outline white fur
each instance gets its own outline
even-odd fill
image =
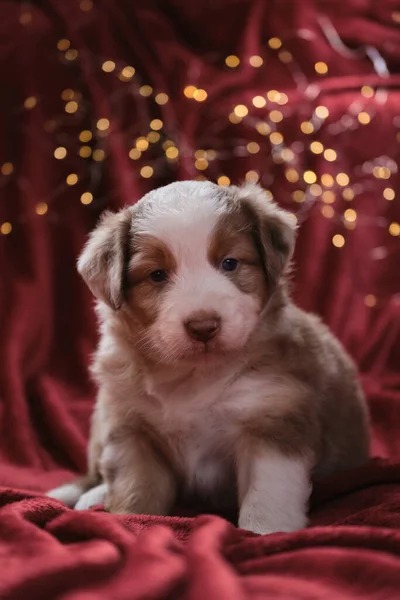
[[[86,492],[80,497],[75,506],[75,510],[86,510],[94,506],[99,505],[103,505],[107,496],[108,490],[107,484],[103,483],[93,488]]]
[[[50,497],[63,502],[72,509],[75,506],[82,494],[84,490],[82,486],[77,482],[71,482],[56,488],[49,491],[46,495]]]
[[[265,447],[266,448],[257,448],[257,455],[245,458],[242,454],[239,458],[240,465],[239,470],[245,470],[244,478],[247,482],[247,489],[243,494],[239,519],[239,527],[261,534],[266,534],[274,532],[290,532],[305,527],[307,523],[306,514],[311,485],[309,480],[310,462],[306,457],[289,457],[274,449]]]

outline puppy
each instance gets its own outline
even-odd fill
[[[226,507],[232,502],[239,506],[239,527],[259,533],[288,532],[304,527],[312,480],[365,463],[369,453],[369,423],[366,405],[352,362],[340,344],[316,316],[304,313],[292,303],[288,290],[287,277],[295,239],[295,226],[290,215],[277,207],[257,185],[221,187],[209,182],[178,182],[151,192],[136,204],[116,214],[106,214],[92,234],[78,262],[78,270],[96,298],[101,335],[92,370],[99,388],[89,446],[87,476],[48,493],[81,510],[102,502],[112,513],[140,513],[168,515],[177,499],[199,497],[211,506]]]

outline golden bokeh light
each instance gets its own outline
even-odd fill
[[[390,201],[394,200],[395,196],[395,191],[391,188],[385,188],[383,192],[383,196],[386,200]]]
[[[166,93],[160,92],[162,93],[158,93],[155,97],[155,102],[160,105],[163,105],[167,103],[169,99],[169,97]]]
[[[300,190],[295,190],[292,195],[294,201],[298,203],[301,203],[305,201],[305,195],[304,191]]]
[[[301,131],[305,134],[310,134],[314,132],[314,127],[311,122],[307,121],[305,121],[301,123],[300,127]]]
[[[292,183],[297,182],[299,179],[299,174],[297,170],[293,168],[287,168],[285,172],[285,176],[288,181]]]
[[[345,240],[344,236],[340,234],[337,234],[333,236],[332,241],[333,245],[338,248],[340,248],[344,246],[345,244]]]
[[[261,108],[265,106],[267,102],[265,98],[262,96],[255,96],[252,100],[253,105],[257,108]]]
[[[276,145],[282,144],[284,139],[281,133],[277,132],[272,132],[269,137],[271,144]]]
[[[150,166],[143,166],[140,171],[140,175],[144,178],[151,178],[153,175],[154,171],[152,167]]]
[[[337,156],[336,151],[332,149],[326,149],[324,152],[324,158],[329,162],[333,162],[336,160]]]
[[[239,66],[240,62],[240,58],[235,55],[230,55],[226,57],[225,62],[226,65],[231,68],[235,68]]]
[[[218,185],[222,186],[226,186],[230,185],[231,181],[230,181],[229,177],[225,176],[226,175],[222,175],[218,177],[217,181]]]
[[[187,98],[192,99],[197,89],[195,86],[191,85],[184,87],[184,94]]]
[[[351,223],[355,222],[357,218],[357,214],[355,210],[351,209],[346,209],[344,213],[344,216],[345,220]]]
[[[281,122],[283,119],[283,115],[281,111],[277,110],[273,110],[269,112],[269,117],[272,122],[277,123]]]
[[[31,96],[27,98],[26,99],[24,102],[24,107],[29,110],[30,109],[34,108],[37,104],[37,99],[33,96]]]
[[[140,87],[139,92],[143,97],[147,97],[151,95],[153,91],[153,89],[151,86],[147,85],[144,85]]]
[[[264,61],[263,60],[261,56],[257,55],[254,55],[249,58],[249,62],[252,67],[258,68],[262,66]]]
[[[312,171],[310,170],[306,170],[303,174],[303,178],[306,183],[311,184],[315,183],[317,179],[317,178],[316,174]]]
[[[92,132],[89,130],[84,130],[80,132],[79,136],[79,140],[84,143],[85,143],[89,142],[92,138]]]
[[[208,96],[207,92],[203,89],[199,88],[195,90],[193,94],[193,99],[199,102],[202,102],[206,100]]]
[[[316,116],[321,119],[326,119],[329,115],[329,111],[327,107],[322,105],[320,105],[316,107],[315,112]]]
[[[247,149],[248,153],[253,154],[255,154],[259,152],[260,148],[259,144],[255,142],[249,142],[247,145]]]
[[[146,137],[139,137],[136,141],[136,148],[141,151],[143,151],[147,150],[149,146],[149,142]]]
[[[7,162],[3,163],[0,170],[2,175],[10,175],[13,173],[14,169],[14,167],[12,163],[10,162]]]
[[[70,101],[66,103],[65,108],[65,112],[69,113],[67,114],[72,114],[76,112],[78,109],[78,103],[75,101]]]
[[[85,192],[81,195],[80,199],[81,203],[85,205],[86,205],[90,204],[93,200],[93,195],[89,192]]]
[[[395,237],[400,235],[400,224],[397,222],[392,222],[389,226],[389,231],[390,235],[395,236]]]
[[[141,156],[141,151],[139,150],[135,147],[136,148],[132,148],[129,152],[129,158],[133,160],[138,160]]]
[[[354,193],[352,189],[350,188],[345,188],[342,192],[342,196],[344,200],[349,201],[353,200],[354,196]]]
[[[370,123],[371,119],[370,114],[365,111],[361,111],[358,115],[357,117],[359,122],[362,124],[366,124]]]
[[[310,149],[312,153],[316,154],[320,154],[323,152],[324,148],[322,143],[318,141],[313,141],[310,145]]]
[[[341,172],[336,175],[336,180],[339,186],[345,187],[350,184],[348,183],[350,182],[349,177],[346,173]]]
[[[71,186],[75,185],[78,181],[78,175],[74,173],[72,173],[67,176],[66,181],[67,185]]]
[[[334,210],[331,205],[326,205],[322,207],[321,212],[325,218],[333,218],[334,214]]]
[[[317,74],[319,74],[324,75],[328,73],[328,66],[325,62],[321,61],[319,61],[315,63],[314,67]]]
[[[268,45],[273,49],[277,49],[281,48],[282,44],[282,41],[277,37],[273,37],[268,40]]]
[[[116,67],[116,65],[114,61],[108,60],[102,64],[102,70],[105,72],[109,73],[114,71]]]
[[[235,105],[234,112],[236,116],[241,118],[245,117],[248,113],[248,109],[245,105],[241,104],[240,104],[236,106]]]
[[[98,130],[101,131],[106,131],[110,126],[110,121],[106,118],[102,118],[98,120],[96,125]]]
[[[170,146],[172,147],[167,148],[165,152],[167,158],[172,160],[177,159],[179,155],[179,151],[178,148],[174,147]]]
[[[92,152],[92,150],[90,146],[84,145],[79,149],[79,155],[83,158],[88,158],[91,156]]]
[[[47,213],[48,209],[48,207],[47,203],[43,202],[41,202],[37,204],[35,208],[36,213],[41,216]]]
[[[249,171],[245,173],[245,180],[249,182],[256,183],[259,181],[259,175],[256,171],[252,170]]]
[[[12,226],[11,223],[7,222],[5,222],[1,224],[0,229],[1,234],[6,235],[10,234],[12,230]]]
[[[150,128],[155,131],[157,131],[161,130],[163,126],[163,122],[159,119],[153,119],[150,123]]]
[[[60,160],[65,158],[67,154],[67,151],[65,147],[60,146],[55,149],[53,154],[56,159]]]
[[[256,129],[258,133],[264,136],[269,135],[271,131],[271,130],[270,126],[266,123],[262,121],[259,121],[256,125]]]

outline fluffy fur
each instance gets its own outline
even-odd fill
[[[312,479],[361,465],[369,456],[369,430],[366,406],[352,362],[342,347],[317,317],[303,312],[290,301],[286,281],[295,239],[294,221],[256,186],[223,188],[207,182],[179,182],[151,192],[135,205],[104,217],[91,236],[78,262],[79,271],[96,298],[101,335],[92,370],[99,387],[89,447],[87,477],[48,493],[82,509],[104,502],[110,512],[168,514],[176,500],[194,495],[217,507],[239,503],[239,526],[260,533],[295,530],[304,526]]]

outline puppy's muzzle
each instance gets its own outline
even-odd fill
[[[215,316],[209,317],[194,317],[185,322],[185,328],[188,334],[193,340],[206,343],[216,337],[220,329],[221,320],[220,317]]]

